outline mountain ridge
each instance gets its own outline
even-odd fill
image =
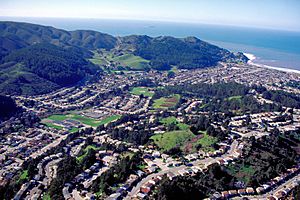
[[[100,64],[96,63],[92,64],[89,60],[93,58],[95,52],[108,51],[111,56],[118,59],[108,60],[109,65],[115,67],[114,70],[121,66],[132,64],[139,67],[126,66],[125,68],[131,70],[169,70],[175,66],[180,69],[192,69],[216,66],[220,62],[247,62],[248,59],[241,53],[235,54],[227,50],[211,44],[194,37],[178,38],[167,36],[152,37],[145,35],[133,35],[118,37],[92,30],[82,30],[68,31],[50,26],[19,22],[3,21],[0,25],[0,93],[11,94],[36,94],[45,93],[67,85],[75,84],[85,77],[91,75],[96,74],[97,68],[101,70]],[[36,80],[44,80],[43,83],[48,83],[49,87],[45,87],[45,84],[38,85]],[[15,62],[7,69],[5,68],[6,64],[11,62]],[[131,59],[129,63],[127,59]],[[82,77],[79,73],[83,73]]]

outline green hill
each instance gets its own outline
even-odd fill
[[[214,66],[220,61],[239,61],[246,62],[247,58],[241,54],[234,54],[229,51],[210,44],[199,39],[194,37],[189,37],[182,39],[166,36],[168,37],[159,37],[153,38],[146,36],[129,36],[121,39],[123,43],[123,46],[131,46],[134,54],[143,58],[150,61],[149,65],[150,64],[152,68],[160,70],[169,70],[172,66],[176,66],[182,69],[191,69],[207,67]],[[130,49],[129,47],[126,48]]]
[[[75,84],[90,75],[95,73],[99,68],[83,58],[81,55],[71,50],[66,50],[60,47],[50,44],[40,43],[42,44],[37,44],[11,52],[10,54],[2,59],[2,65],[0,65],[0,93],[11,94],[39,94],[48,92],[61,87]]]
[[[98,48],[110,49],[114,48],[117,39],[110,35],[94,31],[81,30],[73,31],[67,31],[48,26],[45,26],[27,23],[15,22],[0,22],[0,43],[1,55],[7,55],[10,51],[34,44],[39,43],[49,43],[57,45],[63,47],[75,47],[83,49],[100,49]]]
[[[151,69],[162,70],[170,70],[172,66],[181,69],[192,69],[216,66],[219,61],[247,62],[247,58],[242,54],[234,54],[226,50],[210,44],[194,37],[182,38],[166,37],[159,37],[139,36],[135,35],[117,38],[110,35],[94,31],[87,30],[67,31],[47,26],[26,23],[14,22],[0,22],[0,93],[9,94],[39,94],[49,92],[58,88],[75,84],[80,81],[96,73],[100,68],[89,62],[92,61],[98,65],[108,65],[113,70],[118,69],[118,67],[128,70],[147,70]],[[92,57],[95,52],[98,52],[96,57]],[[108,66],[101,66],[103,69],[108,68]]]

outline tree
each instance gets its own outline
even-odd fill
[[[176,74],[175,73],[174,71],[168,71],[167,77],[170,78],[174,78]]]

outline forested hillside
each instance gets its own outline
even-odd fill
[[[72,50],[65,50],[64,48],[45,43],[38,44],[35,44],[28,47],[13,51],[12,53],[2,59],[2,64],[0,67],[0,93],[19,94],[38,94],[51,91],[60,87],[72,85],[83,79],[90,74],[95,74],[99,68],[83,58],[80,54]]]
[[[102,33],[94,31],[79,30],[75,31],[67,31],[47,26],[43,26],[34,24],[14,22],[0,22],[0,48],[1,52],[0,56],[6,55],[13,50],[28,46],[37,43],[43,43],[45,42],[50,43],[64,47],[77,47],[88,49],[94,49],[101,48],[110,49],[114,47],[116,42],[116,38],[107,34]]]
[[[14,114],[18,109],[14,101],[14,100],[9,97],[8,97],[1,95],[0,96],[0,122],[4,119]]]
[[[173,66],[184,69],[191,69],[207,67],[213,66],[217,65],[217,62],[222,61],[237,60],[245,62],[248,61],[246,57],[240,54],[234,54],[226,50],[210,44],[199,39],[194,37],[189,37],[182,39],[171,37],[159,37],[153,38],[146,36],[129,36],[122,39],[123,43],[133,46],[135,55],[140,56],[145,59],[151,61],[150,64],[154,69],[165,70],[169,69]]]

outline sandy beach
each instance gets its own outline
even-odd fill
[[[252,54],[248,53],[242,53],[249,59],[248,64],[249,64],[259,67],[267,68],[281,71],[292,73],[296,73],[300,74],[300,71],[298,70],[285,68],[279,67],[275,67],[263,64],[261,64],[255,63],[256,56]]]

